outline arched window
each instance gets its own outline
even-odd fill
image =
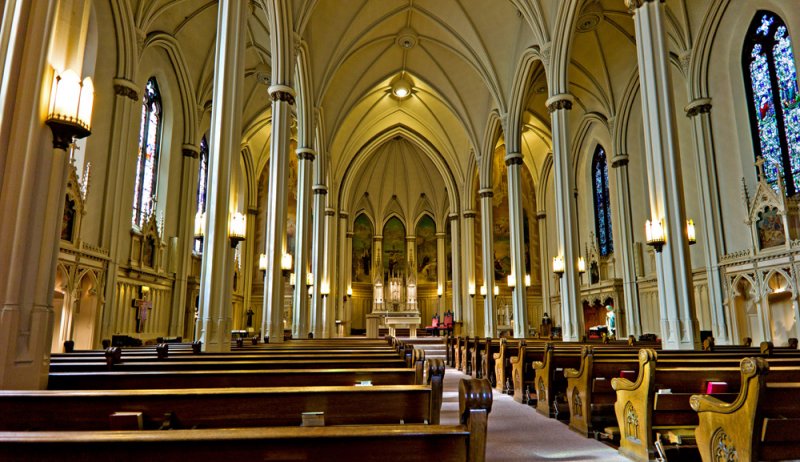
[[[598,241],[598,248],[601,256],[605,256],[613,253],[613,243],[608,183],[608,174],[606,154],[602,146],[598,145],[595,151],[592,162],[592,171],[594,202],[595,220],[595,229]]]
[[[155,207],[156,190],[158,177],[159,156],[163,116],[162,111],[162,105],[158,87],[155,77],[151,77],[146,85],[143,97],[142,111],[134,195],[132,223],[139,228]]]
[[[783,179],[787,195],[793,195],[800,191],[800,109],[796,70],[790,37],[786,26],[779,16],[767,11],[759,11],[750,26],[743,51],[743,64],[755,155],[763,157],[766,162],[765,171],[767,181],[777,190],[779,176]]]
[[[197,200],[197,215],[206,212],[206,200],[208,184],[208,157],[209,153],[208,144],[206,136],[203,136],[200,143],[199,166],[197,192],[196,196]],[[195,252],[202,252],[202,241],[195,239],[194,242],[194,248]]]

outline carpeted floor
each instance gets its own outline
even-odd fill
[[[487,443],[487,462],[524,461],[548,461],[555,462],[578,461],[630,461],[619,455],[616,450],[596,440],[583,437],[573,432],[564,424],[538,414],[532,407],[514,402],[511,396],[494,391],[493,406],[489,417]],[[441,420],[441,424],[457,424],[458,402],[458,384],[460,379],[469,377],[454,369],[448,367],[445,374],[444,393]]]

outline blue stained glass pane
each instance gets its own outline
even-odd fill
[[[610,205],[608,186],[608,173],[605,153],[602,147],[598,146],[593,161],[593,173],[595,208],[596,230],[600,255],[607,255],[613,252],[613,247],[611,226]]]
[[[755,33],[760,34],[765,36],[769,34],[769,30],[774,21],[774,17],[765,14],[762,18],[760,26]]]
[[[798,92],[797,75],[791,42],[785,26],[779,26],[775,35],[776,44],[773,49],[773,56],[778,84],[781,104],[783,112],[786,137],[793,180],[795,185],[800,185],[800,93]]]
[[[132,220],[135,225],[141,226],[143,219],[152,211],[156,192],[161,115],[160,101],[156,81],[152,77],[147,83],[143,96],[142,115],[139,137],[139,146],[137,160],[137,170],[136,174]]]
[[[783,175],[781,160],[781,149],[777,121],[776,110],[774,106],[773,89],[769,74],[769,64],[760,44],[755,44],[751,54],[750,74],[752,85],[752,92],[758,128],[761,154],[769,165],[777,166],[777,168],[765,168],[767,182],[777,189],[777,173]]]
[[[200,162],[198,180],[197,203],[197,212],[201,213],[206,211],[207,180],[208,152],[208,144],[205,136],[201,139],[200,150]]]

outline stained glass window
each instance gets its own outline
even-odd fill
[[[592,162],[592,173],[594,200],[595,218],[595,225],[599,252],[603,256],[613,253],[613,241],[610,208],[610,204],[608,182],[608,174],[606,154],[602,146],[598,145],[595,151]]]
[[[135,226],[141,227],[146,218],[150,216],[155,207],[156,191],[157,187],[162,115],[162,105],[157,83],[155,77],[151,77],[147,82],[143,96],[141,121],[139,137],[139,144],[133,206],[132,221]]]
[[[197,208],[196,212],[199,214],[206,211],[206,202],[208,183],[208,162],[209,150],[206,136],[203,136],[200,143],[199,166],[197,192]],[[202,252],[202,241],[196,239],[194,242],[194,248],[195,252]]]
[[[747,90],[755,155],[764,157],[766,181],[779,190],[779,178],[783,180],[787,195],[793,195],[800,191],[800,98],[798,94],[797,75],[790,36],[781,18],[771,12],[760,11],[752,21],[743,52],[743,65]]]

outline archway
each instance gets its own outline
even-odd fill
[[[85,272],[77,287],[78,290],[72,315],[72,333],[71,338],[75,343],[75,349],[91,349],[94,345],[94,338],[97,315],[98,300],[97,287],[97,281],[92,272]]]

